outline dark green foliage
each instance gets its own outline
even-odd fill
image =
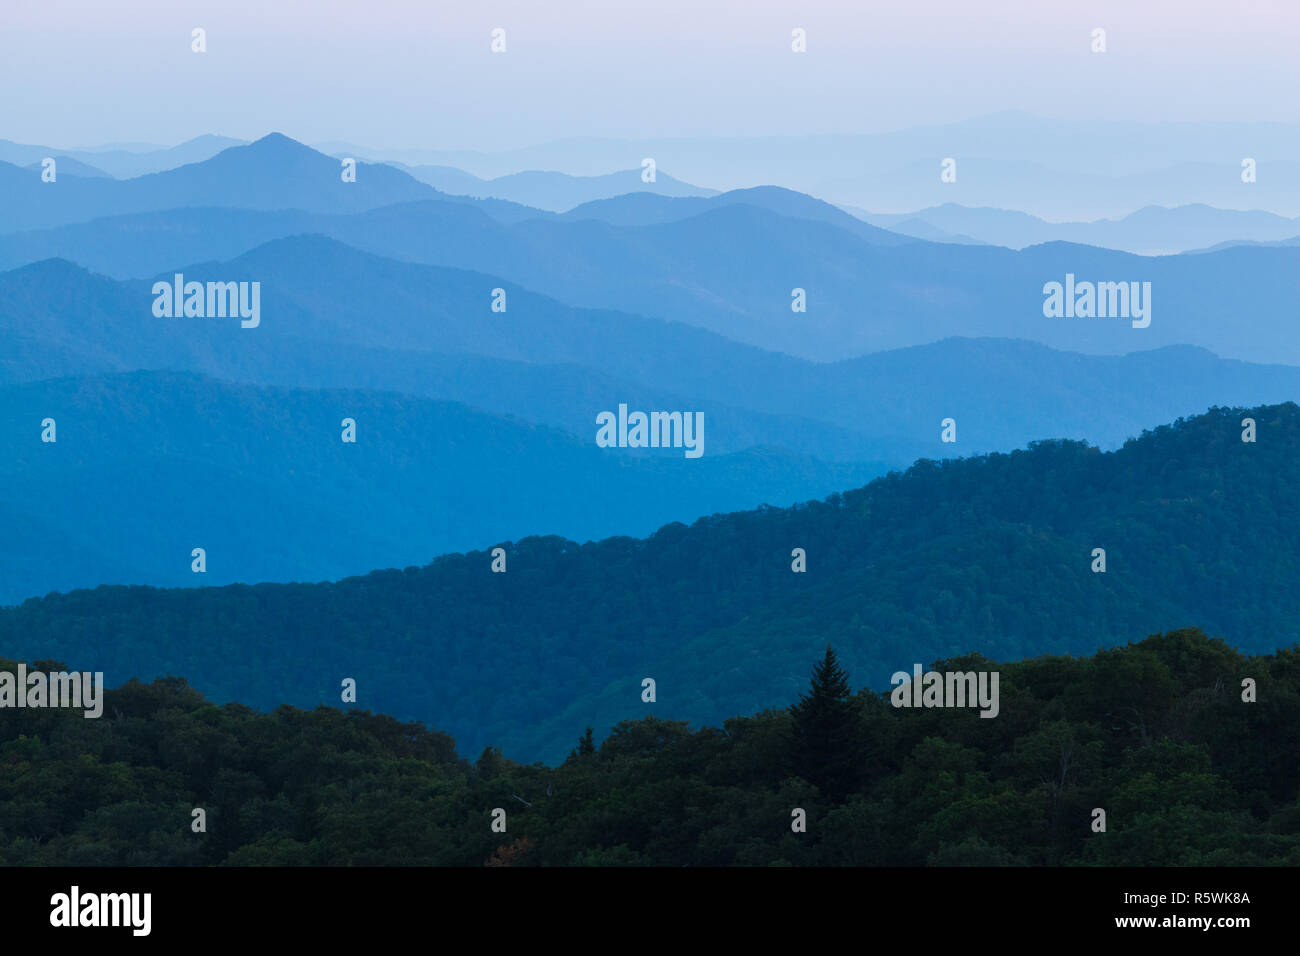
[[[509,573],[492,574],[489,550],[441,557],[426,567],[383,571],[331,583],[174,589],[108,587],[33,600],[0,612],[0,648],[12,656],[55,657],[105,671],[110,683],[182,672],[208,697],[265,707],[337,703],[340,675],[357,678],[361,706],[445,728],[472,754],[491,744],[516,759],[559,762],[572,750],[576,731],[590,724],[601,736],[622,720],[643,716],[639,681],[654,676],[662,712],[700,724],[789,703],[829,641],[859,685],[884,690],[893,671],[974,651],[1005,661],[1045,654],[1089,654],[1145,634],[1194,623],[1252,654],[1300,641],[1300,407],[1289,404],[1250,410],[1221,409],[1144,434],[1112,454],[1073,441],[1043,442],[1025,451],[915,466],[822,502],[714,516],[666,526],[647,539],[613,538],[581,544],[549,536],[506,543]],[[792,574],[789,557],[794,546],[807,549],[809,571]],[[1092,574],[1090,553],[1095,546],[1107,549],[1107,573]],[[1242,417],[1258,421],[1258,443],[1240,441]],[[1130,711],[1110,709],[1112,724],[1144,723]],[[1145,678],[1136,666],[1110,687]]]
[[[845,700],[840,669],[829,651],[817,667],[811,692],[795,707],[728,719],[720,730],[652,717],[620,723],[597,750],[590,730],[561,766],[521,765],[489,746],[474,764],[459,758],[447,735],[366,712],[283,707],[261,715],[238,703],[216,707],[175,678],[108,691],[103,718],[91,721],[70,710],[0,710],[0,865],[659,865],[1300,865],[1300,646],[1250,658],[1196,630],[1179,630],[1086,658],[1047,656],[1003,665],[971,656],[939,662],[937,669],[991,668],[1000,671],[1000,715],[986,720],[974,710],[893,708],[887,694],[863,690]],[[789,768],[803,766],[813,775],[852,766],[857,780],[842,794],[833,772],[826,789]],[[191,833],[190,810],[207,809],[208,832]],[[1108,832],[1090,832],[1092,808],[1107,810]],[[807,811],[807,833],[791,832],[792,809]],[[507,811],[507,833],[489,828],[494,807]],[[1241,682],[1257,681],[1258,703],[1242,702]],[[843,746],[808,731],[829,726]]]
[[[793,721],[793,739],[796,758],[795,767],[800,776],[816,785],[825,793],[839,797],[848,792],[858,776],[856,761],[861,758],[854,740],[857,724],[850,699],[852,691],[846,673],[839,666],[833,650],[828,644],[825,656],[814,668],[810,690],[791,710]]]

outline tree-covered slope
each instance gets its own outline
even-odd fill
[[[1300,865],[1300,647],[1251,658],[1196,630],[1183,629],[1084,658],[1047,656],[1007,664],[973,656],[941,662],[943,668],[998,670],[1001,713],[993,720],[969,710],[897,708],[838,669],[830,651],[798,705],[730,719],[693,732],[683,723],[650,716],[620,724],[603,742],[570,727],[571,754],[559,767],[523,766],[490,747],[472,764],[445,734],[361,710],[278,708],[262,715],[241,704],[213,705],[177,679],[130,683],[107,693],[103,718],[89,720],[70,710],[6,710],[0,727],[0,865],[1078,865]],[[1255,702],[1243,701],[1241,684],[1255,681]],[[497,809],[505,811],[505,833],[491,829]],[[194,832],[194,809],[204,810],[205,832]],[[1106,811],[1105,832],[1093,830],[1096,809]],[[799,809],[806,815],[802,833],[792,826]]]
[[[274,581],[321,581],[380,568],[424,564],[437,555],[506,536],[558,532],[583,540],[616,533],[644,534],[671,520],[767,501],[796,502],[883,473],[886,467],[825,462],[767,447],[725,454],[705,443],[707,454],[688,461],[682,449],[625,450],[596,448],[592,431],[582,439],[556,429],[451,403],[373,390],[282,388],[231,384],[184,372],[133,372],[0,387],[0,606],[47,593],[108,584],[179,586]],[[191,550],[205,548],[207,567],[202,576],[191,571]],[[55,422],[54,442],[41,441],[45,420]],[[344,419],[354,424],[356,442],[344,442]]]
[[[332,583],[165,590],[109,587],[34,600],[0,613],[0,649],[13,656],[56,657],[108,672],[110,680],[184,673],[205,695],[257,705],[337,703],[341,679],[356,678],[360,705],[444,727],[472,751],[492,742],[519,759],[557,759],[567,752],[574,725],[592,724],[598,731],[650,711],[662,717],[712,722],[788,700],[818,648],[832,640],[861,683],[881,689],[894,671],[974,649],[999,660],[1045,653],[1086,653],[1159,630],[1195,625],[1254,654],[1300,640],[1300,501],[1300,407],[1290,404],[1249,410],[1221,409],[1150,432],[1109,454],[1075,442],[1045,442],[1012,454],[919,464],[853,491],[789,509],[765,508],[666,526],[647,539],[613,538],[581,545],[553,537],[506,542],[507,572],[492,573],[489,550],[447,555],[425,567],[377,572]],[[641,681],[657,680],[657,702],[642,703]],[[1255,418],[1258,441],[1243,443],[1241,420]],[[807,572],[790,570],[794,548],[806,549]],[[1096,548],[1106,551],[1106,573],[1093,572]]]

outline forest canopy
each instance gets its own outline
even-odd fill
[[[1000,713],[990,720],[969,709],[903,709],[891,706],[889,692],[858,690],[828,647],[797,703],[699,728],[651,716],[621,723],[602,741],[574,726],[572,752],[558,767],[515,762],[490,745],[473,761],[460,756],[448,734],[366,711],[282,706],[266,714],[237,703],[214,706],[177,677],[109,689],[99,720],[68,709],[0,709],[0,865],[752,865],[1298,865],[1300,856],[1300,646],[1250,658],[1192,628],[1168,633],[1086,657],[1044,656],[1005,664],[970,655],[939,662],[937,668],[1000,672]],[[1107,814],[1105,833],[1092,827],[1097,807]],[[194,832],[194,809],[204,810],[205,832]],[[505,833],[491,827],[497,809],[504,810]],[[61,664],[36,661],[30,668],[61,671]],[[807,822],[803,833],[791,824],[798,809]],[[1246,679],[1254,682],[1253,701],[1243,700]]]

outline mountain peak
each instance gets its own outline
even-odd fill
[[[256,152],[276,155],[303,154],[322,155],[310,147],[279,132],[271,132],[241,148]]]
[[[0,275],[20,276],[30,280],[52,282],[60,281],[65,282],[77,277],[83,277],[93,275],[88,269],[64,257],[55,256],[35,261],[1,273]]]

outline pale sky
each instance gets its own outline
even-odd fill
[[[965,119],[1011,108],[1062,119],[1298,121],[1300,0],[888,0],[598,0],[357,0],[43,0],[39,3],[2,0],[0,4],[0,139],[68,147],[137,140],[169,145],[206,132],[252,139],[274,129],[304,141],[348,140],[378,147],[503,149],[572,136],[641,137],[875,131]],[[506,29],[507,53],[490,53],[490,33],[497,26]],[[808,53],[791,53],[791,29],[806,29]],[[207,29],[207,53],[190,52],[193,27]],[[1106,29],[1107,53],[1090,52],[1093,28]]]

